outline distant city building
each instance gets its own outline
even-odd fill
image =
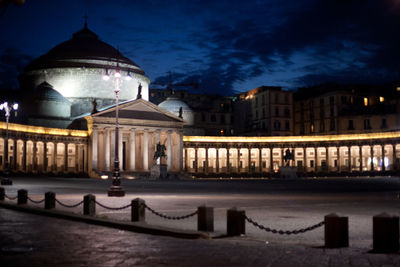
[[[262,86],[240,94],[236,98],[233,104],[233,115],[234,119],[233,124],[235,135],[243,135],[247,136],[251,135],[260,136],[284,136],[293,135],[293,91],[283,91],[280,87]]]
[[[295,95],[294,114],[295,129],[294,133],[295,135],[365,133],[387,131],[391,131],[400,129],[399,118],[399,93],[394,85],[388,86],[347,86],[331,84],[327,84],[308,88],[301,88]]]
[[[169,111],[178,116],[180,108],[182,107],[183,117],[186,122],[184,129],[184,135],[191,135],[228,136],[230,135],[234,135],[232,119],[232,101],[233,97],[228,97],[216,95],[200,94],[194,94],[190,93],[186,90],[150,89],[150,101]]]

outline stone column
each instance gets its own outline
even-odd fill
[[[6,145],[5,138],[1,139],[3,140],[3,149],[2,153],[3,159],[1,166],[3,171],[5,169],[5,165],[6,151]]]
[[[272,146],[268,149],[270,149],[270,172],[273,173],[273,148]]]
[[[230,157],[229,152],[230,154],[230,148],[228,147],[227,147],[226,151],[227,149],[226,159],[227,173],[230,173],[231,169],[230,171]]]
[[[397,162],[396,155],[396,144],[392,144],[392,170],[395,170],[396,166],[396,160]]]
[[[110,157],[111,153],[110,130],[111,129],[107,128],[105,130],[105,169],[106,171],[110,171],[111,170],[110,166],[111,162],[111,158]]]
[[[188,162],[189,164],[188,155],[188,148],[184,148],[185,161],[184,168],[185,172],[188,172]]]
[[[37,142],[35,141],[33,141],[33,160],[32,158],[33,162],[33,171],[37,171],[38,170],[37,161]]]
[[[220,172],[219,171],[219,149],[217,146],[216,151],[216,173]]]
[[[251,161],[251,149],[249,146],[248,151],[248,170],[250,174],[252,172]]]
[[[68,170],[68,143],[65,142],[64,145],[64,170],[66,173]]]
[[[237,172],[240,173],[240,148],[237,148]]]
[[[93,128],[92,137],[92,169],[97,170],[98,168],[98,133],[96,128]]]
[[[160,144],[160,130],[156,130],[156,146],[159,142]],[[158,166],[161,162],[161,157],[159,157],[156,162],[156,163]]]
[[[193,148],[195,149],[195,164],[194,169],[195,167],[195,173],[199,172],[198,171],[198,149],[197,147]]]
[[[359,171],[362,172],[363,170],[363,164],[362,145],[360,145],[359,148],[359,156],[360,162]]]
[[[262,148],[259,148],[259,172],[262,173]]]
[[[84,157],[83,164],[83,172],[87,173],[88,171],[88,164],[89,160],[88,155],[88,147],[87,145],[83,145],[83,149],[82,147],[83,153],[82,151],[83,155],[83,159]]]
[[[284,158],[285,150],[283,147],[281,150],[281,156],[280,167],[284,166]]]
[[[166,132],[168,133],[167,138],[167,171],[170,171],[172,166],[172,154],[171,137],[171,131],[169,130]]]
[[[325,146],[326,163],[326,171],[329,172],[330,172],[330,164],[329,151],[329,147]]]
[[[383,143],[381,146],[381,150],[382,166],[382,171],[385,171],[386,170],[385,163],[385,148],[384,150],[385,145]]]
[[[373,161],[374,157],[374,152],[373,145],[370,145],[370,149],[371,161],[371,171],[374,171],[374,165]]]
[[[148,171],[149,167],[148,158],[149,158],[148,153],[148,130],[146,129],[144,129],[144,134],[143,151],[143,166],[145,171]],[[169,154],[168,156],[168,160],[170,158]]]
[[[178,131],[177,133],[179,140],[179,150],[178,148],[179,154],[179,171],[180,173],[183,169],[183,147],[184,149],[183,140],[183,131]],[[186,161],[186,158],[185,159]]]
[[[208,147],[205,147],[205,166],[203,166],[205,171],[205,174],[208,174],[209,158],[208,157]]]
[[[16,170],[17,168],[17,149],[16,145],[17,143],[15,138],[12,139],[13,147],[13,157],[12,166],[11,166],[13,170]]]
[[[314,147],[314,156],[315,162],[314,171],[317,172],[318,172],[318,147]]]
[[[54,172],[57,172],[58,171],[57,166],[57,142],[54,142],[53,157],[53,168]]]
[[[129,166],[130,171],[136,171],[136,153],[136,149],[135,133],[135,129],[131,129],[130,132],[129,138],[130,150],[130,168]]]
[[[341,172],[341,168],[340,157],[340,146],[338,146],[337,149],[337,167],[338,165],[337,169],[338,167],[338,172]]]
[[[348,168],[349,172],[352,172],[352,159],[351,150],[351,146],[352,145],[348,146],[348,157],[349,161],[348,164]]]
[[[43,171],[44,173],[47,172],[48,165],[47,154],[47,143],[45,142],[43,142]]]
[[[25,140],[23,140],[23,149],[22,164],[22,168],[23,172],[26,172],[26,165],[27,159],[26,161],[27,153],[27,141]]]
[[[307,171],[307,162],[306,151],[307,153],[306,147],[302,147],[303,151],[303,169],[306,174]]]
[[[79,149],[80,145],[79,144],[75,144],[75,173],[79,173],[79,154],[80,156]]]

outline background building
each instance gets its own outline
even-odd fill
[[[295,128],[294,135],[326,134],[365,133],[372,132],[391,131],[399,129],[399,93],[395,85],[379,86],[359,86],[354,85],[348,86],[333,84],[327,84],[308,88],[302,88],[295,94],[294,115]]]
[[[284,136],[293,135],[293,91],[283,91],[280,87],[262,86],[237,95],[233,104],[233,113],[234,117],[233,126],[235,135],[240,135],[271,136]]]

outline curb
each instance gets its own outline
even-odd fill
[[[41,208],[29,206],[25,204],[16,205],[16,204],[5,203],[0,201],[0,207],[3,208],[29,213],[44,216],[52,217],[74,221],[83,222],[96,225],[114,228],[133,232],[149,234],[156,235],[167,236],[179,238],[192,239],[212,239],[212,236],[206,233],[184,230],[177,230],[165,227],[155,226],[149,225],[144,222],[126,222],[100,218],[77,214],[69,212],[53,210],[48,210]]]

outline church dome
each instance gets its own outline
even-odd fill
[[[37,86],[36,88],[31,94],[29,98],[32,99],[50,100],[64,102],[68,102],[68,100],[64,97],[52,87],[49,83],[45,82],[44,82]]]
[[[158,106],[172,113],[177,116],[179,116],[179,111],[181,107],[182,109],[182,116],[183,118],[186,122],[188,126],[194,124],[194,114],[192,109],[183,101],[177,97],[173,95],[169,97],[165,100],[166,101],[161,102]]]
[[[120,91],[119,96],[119,100],[124,101],[131,100],[137,98],[139,85],[141,88],[142,99],[149,100],[149,86],[150,80],[139,66],[125,56],[112,46],[102,41],[95,33],[88,29],[86,23],[84,28],[73,34],[72,38],[54,47],[47,53],[41,56],[26,66],[23,73],[19,76],[20,86],[25,92],[33,91],[44,82],[51,84],[55,90],[70,102],[71,108],[70,116],[77,117],[92,111],[92,101],[96,99],[99,109],[112,105],[115,101],[115,84],[112,79],[104,82],[103,77],[106,73],[111,75],[118,69],[123,76],[131,76],[130,80],[121,79],[119,86]]]
[[[67,67],[108,67],[100,63],[102,62],[90,61],[91,60],[102,60],[118,62],[122,68],[137,73],[144,74],[144,71],[139,66],[129,59],[125,57],[116,49],[110,45],[100,40],[98,36],[85,26],[83,29],[73,34],[72,39],[66,41],[52,48],[49,52],[30,63],[25,69],[25,71],[48,68]]]

